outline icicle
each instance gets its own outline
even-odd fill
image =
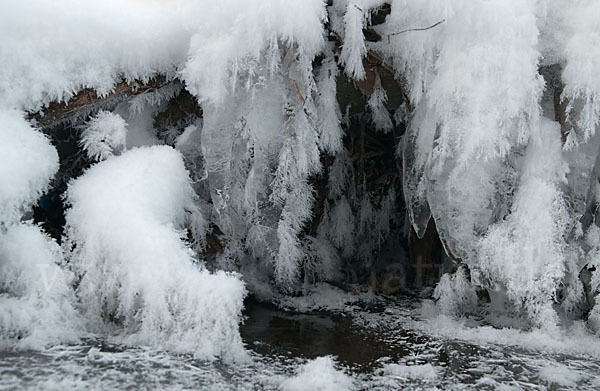
[[[366,75],[362,61],[367,52],[364,40],[364,36],[362,30],[365,24],[365,15],[366,11],[355,2],[349,2],[347,6],[344,18],[344,41],[340,57],[340,61],[345,67],[345,71],[347,75],[357,80],[363,79]]]
[[[477,304],[477,296],[474,288],[467,278],[467,273],[464,267],[460,267],[453,275],[448,274],[444,274],[435,289],[433,297],[437,302],[437,305],[442,314],[453,316],[460,315],[475,308]]]
[[[539,327],[550,328],[557,326],[558,318],[552,307],[559,286],[569,269],[574,270],[577,266],[569,264],[574,261],[568,256],[566,239],[570,228],[570,219],[560,186],[565,180],[566,167],[561,158],[560,128],[557,123],[544,120],[535,134],[527,150],[521,180],[510,215],[503,221],[492,226],[481,243],[479,268],[491,281],[506,287],[508,296],[518,307],[522,304],[528,313],[530,320]]]
[[[341,113],[337,99],[336,81],[339,71],[336,63],[333,57],[333,51],[330,49],[327,56],[322,63],[317,80],[318,97],[317,98],[318,126],[321,148],[325,151],[332,155],[337,154],[343,147],[342,143],[343,131],[341,127]]]
[[[371,116],[372,120],[375,125],[376,129],[385,133],[389,133],[394,127],[388,111],[384,104],[387,102],[387,95],[386,91],[382,88],[375,88],[373,93],[370,97],[368,101],[368,105],[371,112]]]

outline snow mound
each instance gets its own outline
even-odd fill
[[[102,95],[108,94],[120,80],[146,80],[159,74],[175,77],[180,69],[190,91],[203,100],[220,101],[236,83],[238,76],[254,73],[253,68],[262,52],[271,49],[277,50],[279,43],[294,47],[311,58],[319,51],[324,42],[323,23],[326,19],[325,3],[321,0],[263,2],[258,0],[226,0],[218,2],[150,1],[89,0],[84,3],[71,0],[25,1],[0,4],[0,34],[3,43],[0,47],[0,58],[4,58],[3,71],[0,75],[0,106],[10,105],[34,111],[49,102],[67,100],[82,88],[90,88]]]
[[[358,292],[352,293],[348,293],[339,288],[333,286],[327,283],[318,282],[305,291],[304,295],[295,297],[291,296],[284,296],[279,299],[277,303],[278,306],[285,309],[291,309],[300,312],[306,312],[322,310],[333,311],[343,311],[353,307],[353,305],[362,300],[368,300],[372,297],[358,296]]]
[[[104,0],[91,0],[84,3],[69,0],[37,1],[26,0],[17,2],[1,2],[0,7],[0,34],[2,41],[0,56],[3,60],[3,71],[0,75],[0,106],[8,105],[29,110],[36,110],[51,101],[67,100],[82,88],[92,88],[102,95],[108,94],[123,77],[128,81],[145,80],[159,73],[174,75],[177,66],[184,62],[189,45],[189,34],[181,27],[182,23],[173,16],[177,2],[169,2],[165,5],[155,2]]]
[[[437,379],[438,375],[436,368],[430,364],[416,365],[407,365],[395,364],[386,364],[383,369],[385,375],[395,376],[413,380],[433,380]]]
[[[447,315],[458,315],[466,312],[473,308],[477,305],[477,299],[476,292],[474,288],[467,279],[467,275],[464,267],[460,267],[453,275],[445,274],[441,277],[440,281],[436,287],[433,296],[441,313]]]
[[[92,324],[115,324],[120,327],[119,337],[127,342],[151,345],[176,351],[192,352],[199,358],[213,358],[219,356],[230,361],[245,356],[238,329],[245,292],[245,288],[237,276],[221,272],[211,274],[199,265],[183,239],[187,234],[185,225],[202,220],[194,203],[194,195],[181,155],[172,148],[163,145],[131,150],[122,155],[110,158],[92,167],[81,177],[70,184],[66,198],[71,207],[66,214],[66,236],[71,248],[71,266],[80,280],[77,293],[83,305],[83,310]]]
[[[24,224],[11,226],[5,233],[0,233],[0,347],[12,347],[34,349],[40,349],[47,345],[62,342],[75,342],[78,338],[78,332],[81,322],[74,308],[75,297],[71,288],[73,275],[59,266],[63,261],[61,248],[52,240],[42,233],[38,227]]]
[[[58,169],[58,156],[56,150],[50,144],[46,137],[32,128],[18,111],[0,109],[0,158],[0,217],[0,225],[18,222],[26,208],[31,206],[47,188],[50,180]]]
[[[576,387],[579,381],[583,380],[583,375],[565,365],[558,364],[554,365],[550,365],[540,369],[539,374],[539,378],[550,384],[559,386],[564,387]]]
[[[354,389],[354,383],[352,378],[341,370],[335,369],[335,362],[331,356],[319,357],[303,365],[299,370],[296,375],[283,382],[281,388],[286,391],[346,391]]]

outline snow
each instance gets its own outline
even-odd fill
[[[384,375],[400,377],[405,379],[418,380],[435,380],[438,376],[437,371],[439,371],[430,364],[414,365],[409,365],[395,364],[387,364],[383,367],[383,371]]]
[[[600,65],[600,5],[594,0],[560,2],[545,0],[432,1],[394,0],[387,21],[374,27],[384,40],[366,43],[363,33],[373,10],[385,3],[380,0],[293,1],[225,0],[217,2],[88,0],[0,2],[0,236],[3,316],[0,325],[9,337],[3,343],[34,347],[76,337],[79,317],[72,307],[78,301],[82,313],[126,340],[196,353],[200,357],[242,357],[238,327],[245,289],[237,275],[206,271],[196,252],[212,222],[228,240],[216,263],[229,270],[253,270],[262,275],[257,284],[272,281],[280,290],[308,292],[304,306],[344,306],[347,298],[332,289],[321,297],[303,285],[338,277],[344,260],[352,258],[368,269],[389,231],[396,204],[393,190],[377,200],[353,180],[351,157],[344,147],[343,119],[336,99],[337,81],[342,73],[356,80],[365,77],[363,59],[370,49],[378,53],[408,91],[408,129],[399,148],[409,220],[420,236],[432,216],[448,251],[471,271],[443,277],[435,293],[441,313],[457,315],[475,307],[474,284],[485,288],[515,315],[525,314],[530,325],[554,336],[590,307],[588,326],[600,329],[599,268],[600,237],[595,219],[599,200],[600,84],[595,71]],[[82,133],[81,144],[92,159],[101,161],[71,183],[66,197],[70,206],[63,250],[27,219],[31,208],[49,186],[59,167],[57,152],[26,112],[43,114],[49,102],[62,102],[87,89],[106,97],[120,81],[145,82],[159,74],[179,81],[92,115]],[[201,104],[204,118],[169,139],[179,152],[161,145],[153,127],[155,113],[183,87]],[[306,233],[316,198],[313,179],[324,172],[325,152],[331,159],[323,218],[317,232]],[[378,87],[369,98],[365,113],[378,131],[389,132],[395,125],[386,107],[387,92]],[[542,77],[540,66],[555,66],[566,109],[566,123],[558,125],[550,83]],[[42,298],[35,262],[58,278],[54,293]],[[327,38],[326,22],[341,40],[340,52]],[[585,266],[591,275],[587,286],[579,280]],[[74,327],[54,331],[64,319]],[[73,293],[71,272],[79,283]],[[430,30],[405,31],[434,25]],[[201,202],[194,191],[206,196]]]
[[[533,321],[541,326],[551,327],[558,322],[554,317],[550,299],[556,296],[556,289],[566,273],[568,258],[566,252],[565,238],[569,227],[569,219],[559,186],[565,179],[566,168],[556,156],[560,156],[560,129],[555,123],[544,121],[539,134],[532,142],[527,154],[520,187],[517,191],[511,215],[504,221],[491,228],[482,242],[480,266],[485,277],[507,287],[509,297],[516,302],[534,303],[528,310]]]
[[[417,330],[431,335],[465,341],[483,346],[490,345],[496,345],[506,347],[515,347],[548,354],[561,354],[595,358],[600,358],[600,343],[597,337],[590,333],[583,322],[575,322],[572,326],[557,330],[539,329],[533,329],[529,331],[511,327],[498,328],[488,324],[489,320],[485,318],[483,322],[471,321],[467,318],[458,319],[441,314],[425,303],[421,308],[421,314],[425,321],[409,322],[409,326]]]
[[[24,119],[23,114],[15,110],[7,110],[0,107],[0,134],[2,141],[0,145],[0,181],[2,185],[0,189],[0,225],[6,225],[18,222],[22,215],[39,197],[48,188],[50,180],[58,169],[58,154],[47,138],[39,132],[33,129],[29,123]]]
[[[111,157],[89,169],[85,175],[70,183],[65,200],[70,206],[66,213],[66,237],[71,250],[69,255],[70,265],[79,280],[77,295],[83,304],[81,308],[92,329],[112,318],[120,326],[117,333],[125,342],[163,347],[170,350],[194,353],[198,357],[208,359],[218,356],[230,361],[245,358],[238,330],[245,291],[243,284],[236,276],[223,272],[209,273],[196,260],[191,250],[184,241],[186,224],[203,221],[193,217],[199,213],[194,202],[194,195],[181,155],[169,146],[156,146],[130,150],[122,155]]]
[[[437,305],[442,313],[448,315],[457,315],[465,313],[475,308],[477,304],[477,296],[474,288],[467,279],[466,271],[464,267],[459,267],[457,271],[452,275],[448,274],[444,274],[437,285],[433,294],[433,298],[437,301]]]
[[[223,103],[229,93],[235,90],[240,78],[248,88],[257,83],[261,83],[261,78],[252,76],[260,73],[258,67],[263,65],[272,70],[278,68],[278,56],[268,58],[270,52],[278,53],[280,44],[296,49],[299,56],[311,59],[321,50],[324,43],[322,25],[326,17],[324,1],[318,0],[289,1],[279,0],[266,3],[259,0],[242,1],[238,0],[225,0],[217,3],[203,2],[201,7],[183,7],[180,12],[183,16],[184,22],[193,32],[190,43],[189,57],[182,72],[188,90],[198,97],[200,102]],[[267,64],[261,64],[264,52],[267,52]],[[222,35],[221,31],[228,32]]]
[[[343,391],[355,389],[353,379],[342,370],[337,369],[334,360],[331,356],[325,356],[319,357],[301,366],[295,376],[292,377],[282,383],[281,388],[286,391],[306,391],[310,390],[319,391]]]
[[[326,283],[316,283],[304,292],[303,296],[295,297],[284,296],[277,300],[277,305],[282,308],[300,312],[323,311],[333,311],[337,312],[348,311],[355,308],[355,304],[370,297],[368,294],[356,292],[346,292],[341,289]]]
[[[91,159],[97,161],[104,160],[110,156],[119,154],[125,149],[127,136],[127,124],[123,118],[117,114],[101,110],[93,117],[88,121],[87,126],[81,133],[81,143],[83,148]]]
[[[574,124],[565,148],[592,140],[597,124],[597,112],[592,68],[599,56],[594,49],[586,49],[599,29],[594,15],[596,3],[587,1],[568,3],[524,1],[430,2],[395,0],[385,24],[377,27],[377,32],[389,38],[367,46],[383,54],[384,60],[393,66],[397,77],[409,84],[409,100],[414,109],[409,118],[410,125],[402,147],[405,197],[411,222],[418,234],[422,234],[431,215],[435,220],[438,232],[452,254],[468,265],[474,277],[474,283],[506,294],[516,308],[523,308],[537,327],[554,327],[559,321],[553,305],[563,295],[561,311],[571,311],[578,305],[583,290],[577,276],[583,265],[572,233],[583,212],[576,202],[585,199],[589,181],[584,178],[597,154],[597,147],[590,145],[584,150],[591,158],[583,159],[564,155],[559,125],[545,119],[540,109],[545,83],[539,72],[539,64],[566,64],[562,76],[565,87],[563,98],[569,99],[570,123]],[[441,21],[432,29],[395,34],[406,29],[431,26]],[[571,167],[576,173],[567,181]]]
[[[415,107],[406,141],[406,149],[414,149],[415,159],[408,160],[404,175],[407,203],[409,207],[427,202],[432,209],[438,230],[457,256],[474,263],[476,233],[486,229],[494,212],[492,208],[498,181],[507,155],[527,141],[529,125],[534,126],[539,113],[537,104],[543,89],[543,80],[537,75],[538,55],[536,48],[538,32],[536,28],[532,1],[440,2],[399,1],[395,3],[384,33],[393,33],[412,26],[429,26],[442,19],[446,22],[426,32],[395,35],[390,37],[391,44],[380,48],[392,58],[395,69],[410,81],[410,102]],[[428,217],[412,216],[418,233],[427,224]],[[511,20],[511,29],[505,28],[505,20]]]
[[[146,80],[159,72],[173,76],[178,66],[185,60],[189,46],[189,33],[181,28],[181,23],[172,15],[176,7],[166,7],[158,2],[122,1],[111,0],[107,1],[94,0],[83,3],[71,0],[41,1],[26,0],[17,2],[3,2],[0,6],[0,34],[4,43],[0,46],[0,56],[3,60],[3,71],[0,75],[0,106],[5,106],[35,110],[47,102],[66,100],[82,88],[92,88],[102,95],[108,94],[120,78]]]
[[[19,224],[11,227],[5,232],[0,232],[0,348],[41,349],[50,344],[76,342],[81,334],[81,319],[75,309],[75,296],[71,287],[74,275],[63,267],[63,254],[58,244],[42,233],[38,227],[28,224]]]
[[[344,16],[344,42],[340,56],[340,62],[345,66],[346,72],[349,76],[357,80],[364,79],[366,75],[362,62],[367,52],[362,31],[365,24],[365,16],[366,10],[360,8],[360,3],[349,2]]]
[[[358,310],[346,314],[358,328],[357,343],[362,343],[362,335],[372,333],[388,347],[382,354],[393,354],[393,358],[384,356],[369,363],[369,367],[351,362],[340,366],[342,359],[326,356],[314,360],[297,357],[283,349],[277,354],[264,355],[252,353],[252,361],[225,365],[218,361],[201,361],[190,355],[177,354],[142,346],[115,345],[102,338],[87,339],[76,345],[59,345],[46,350],[43,354],[28,352],[4,352],[0,360],[0,387],[12,389],[62,389],[66,386],[75,389],[152,388],[247,390],[282,390],[284,386],[314,387],[316,382],[325,389],[347,387],[358,390],[386,390],[395,389],[412,390],[435,389],[445,390],[486,389],[559,389],[596,390],[600,384],[597,375],[600,364],[597,338],[587,339],[573,330],[568,345],[538,330],[528,333],[490,328],[486,340],[478,337],[482,328],[471,328],[448,318],[444,329],[439,322],[420,318],[412,300],[387,301],[385,311]],[[310,322],[324,322],[331,327],[337,316],[320,313],[301,316]],[[546,380],[544,375],[549,371],[566,376],[555,382],[576,382],[566,386]],[[339,337],[334,329],[329,337],[336,341]],[[312,376],[299,378],[307,372]],[[279,326],[273,325],[279,333]]]
[[[326,17],[324,3],[320,0],[296,1],[274,1],[267,4],[257,1],[226,0],[217,3],[174,1],[167,2],[115,1],[91,0],[84,4],[71,0],[45,1],[39,2],[26,0],[18,3],[3,3],[0,7],[0,33],[4,39],[0,53],[4,70],[0,76],[1,105],[34,110],[49,102],[66,100],[82,88],[94,88],[101,96],[109,93],[121,78],[130,81],[147,79],[158,74],[165,74],[170,77],[180,74],[188,89],[202,101],[221,102],[240,78],[253,75],[254,66],[262,52],[274,46],[277,51],[278,41],[290,47],[295,46],[300,54],[311,58],[319,52],[324,42],[322,24]],[[27,13],[26,21],[21,17]]]
[[[333,56],[333,50],[331,49],[328,54],[322,65],[317,78],[318,91],[317,110],[318,108],[320,138],[323,149],[333,155],[341,151],[343,145],[342,141],[343,133],[341,126],[341,111],[337,100],[336,79],[339,73],[338,67]]]
[[[556,385],[564,387],[576,387],[578,382],[582,380],[583,376],[579,373],[571,369],[567,366],[558,364],[559,365],[550,365],[543,368],[539,371],[540,378],[551,385]]]
[[[48,189],[50,181],[58,169],[58,155],[45,136],[31,127],[20,112],[0,107],[0,181],[2,185],[0,189],[0,344],[1,348],[41,349],[49,344],[74,341],[78,338],[80,320],[73,307],[75,300],[71,287],[72,275],[61,267],[63,260],[61,248],[41,231],[39,227],[21,221],[44,191]]]
[[[600,82],[595,76],[594,70],[600,65],[600,48],[593,43],[600,39],[600,24],[595,16],[600,12],[600,6],[597,2],[588,0],[584,1],[572,2],[571,6],[566,9],[560,21],[566,31],[566,42],[563,49],[563,57],[567,61],[562,75],[565,85],[564,98],[571,100],[568,110],[571,110],[572,119],[580,129],[580,140],[576,139],[575,135],[571,135],[573,144],[579,141],[587,142],[594,134],[600,122]],[[572,101],[581,101],[582,107],[576,108],[577,104]],[[572,146],[569,142],[567,145]]]
[[[372,119],[374,123],[377,130],[386,133],[390,132],[394,127],[393,123],[387,110],[385,107],[385,104],[387,100],[387,94],[383,88],[375,88],[373,93],[368,101],[368,105],[372,113]]]

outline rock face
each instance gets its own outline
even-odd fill
[[[381,285],[381,292],[387,295],[391,295],[406,289],[406,280],[405,269],[402,264],[398,263],[394,263],[387,266],[383,278]]]
[[[416,287],[435,284],[439,279],[443,273],[443,261],[444,250],[436,229],[434,219],[430,218],[425,232],[422,238],[419,238],[414,229],[411,229],[409,249],[410,264],[409,279]]]

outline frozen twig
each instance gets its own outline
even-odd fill
[[[305,103],[305,99],[302,94],[300,90],[297,82],[295,81],[297,80],[293,80],[293,83],[295,87],[297,93],[299,97],[303,104]]]
[[[418,31],[423,31],[431,29],[439,25],[444,22],[445,22],[445,19],[443,19],[430,26],[422,28],[418,28],[406,29],[398,32],[392,33],[387,35],[388,39],[388,44],[390,40],[390,36],[399,35],[407,32]]]

